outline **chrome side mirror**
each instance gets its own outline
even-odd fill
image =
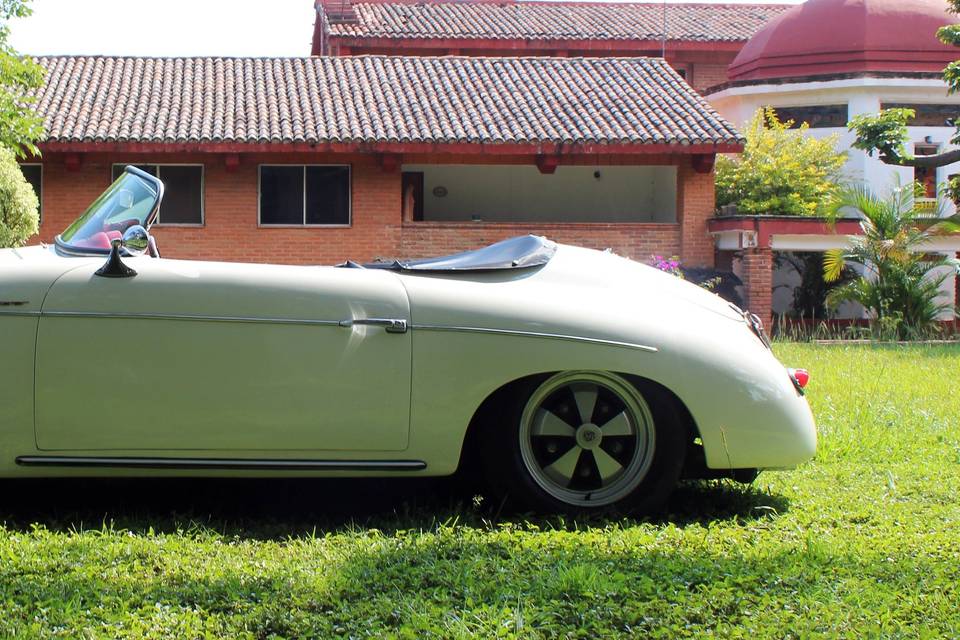
[[[97,276],[113,278],[125,278],[137,276],[136,271],[122,262],[119,249],[123,248],[129,255],[134,257],[142,255],[149,248],[149,235],[144,227],[140,225],[133,225],[126,230],[122,238],[111,240],[111,251],[108,260],[100,269],[95,272]]]
[[[133,225],[126,230],[122,238],[121,245],[130,255],[135,257],[143,254],[149,248],[149,234],[143,226],[139,225]]]

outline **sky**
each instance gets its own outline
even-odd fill
[[[142,0],[32,0],[33,16],[11,22],[11,44],[22,53],[37,55],[93,54],[145,56],[305,56],[310,54],[314,19],[313,0],[164,0],[149,2]],[[738,0],[722,0],[728,4]]]

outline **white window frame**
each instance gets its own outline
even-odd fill
[[[201,185],[200,210],[201,218],[199,223],[162,223],[158,214],[158,220],[151,226],[156,226],[174,228],[178,227],[191,228],[200,228],[205,227],[205,164],[201,163],[168,163],[146,162],[123,162],[111,164],[111,184],[113,181],[113,174],[116,167],[125,167],[129,165],[151,166],[155,166],[161,169],[166,166],[169,167],[201,167]],[[161,204],[161,214],[162,212],[162,202]],[[158,170],[158,178],[160,173]]]
[[[352,164],[334,164],[330,163],[318,164],[302,164],[294,163],[288,164],[272,163],[258,164],[257,207],[257,220],[258,228],[274,229],[279,228],[352,228]],[[344,224],[306,224],[306,171],[307,167],[345,167],[348,171],[348,222]],[[262,167],[298,167],[302,169],[303,211],[302,224],[266,224],[262,222],[261,212],[262,200]]]
[[[43,223],[43,204],[44,182],[44,172],[43,163],[39,162],[24,162],[22,163],[18,163],[19,166],[35,166],[40,167],[40,193],[37,194],[38,200],[38,225]]]

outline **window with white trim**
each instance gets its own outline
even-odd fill
[[[170,164],[137,164],[136,167],[159,178],[165,186],[163,199],[156,223],[162,225],[180,225],[199,226],[204,224],[203,196],[204,192],[204,165]],[[112,180],[119,178],[127,164],[113,164]]]
[[[33,188],[38,200],[39,210],[39,219],[42,223],[43,204],[42,191],[42,164],[27,163],[25,164],[20,164],[21,171],[24,177]]]
[[[259,165],[259,225],[264,226],[347,226],[351,224],[351,171],[349,165]]]

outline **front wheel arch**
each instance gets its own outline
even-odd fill
[[[518,410],[539,386],[560,372],[543,372],[514,380],[503,385],[489,395],[476,410],[467,431],[462,448],[458,474],[474,486],[482,476],[487,476],[487,485],[493,484],[494,494],[504,494],[503,475],[500,468],[491,475],[489,465],[483,467],[484,450],[490,451],[491,434],[507,429],[519,429],[519,424],[505,424],[504,420],[511,421],[519,419]],[[657,468],[656,472],[665,475],[667,484],[675,485],[687,453],[698,435],[696,424],[683,402],[669,389],[653,380],[634,374],[610,372],[628,382],[644,397],[656,415],[657,424],[662,423],[670,438],[669,450],[672,460],[668,469]],[[665,490],[658,489],[656,499],[652,501],[638,499],[626,500],[641,511],[652,511],[659,507]],[[530,500],[513,500],[519,506],[551,510],[571,510],[558,501],[554,504],[530,504]]]

